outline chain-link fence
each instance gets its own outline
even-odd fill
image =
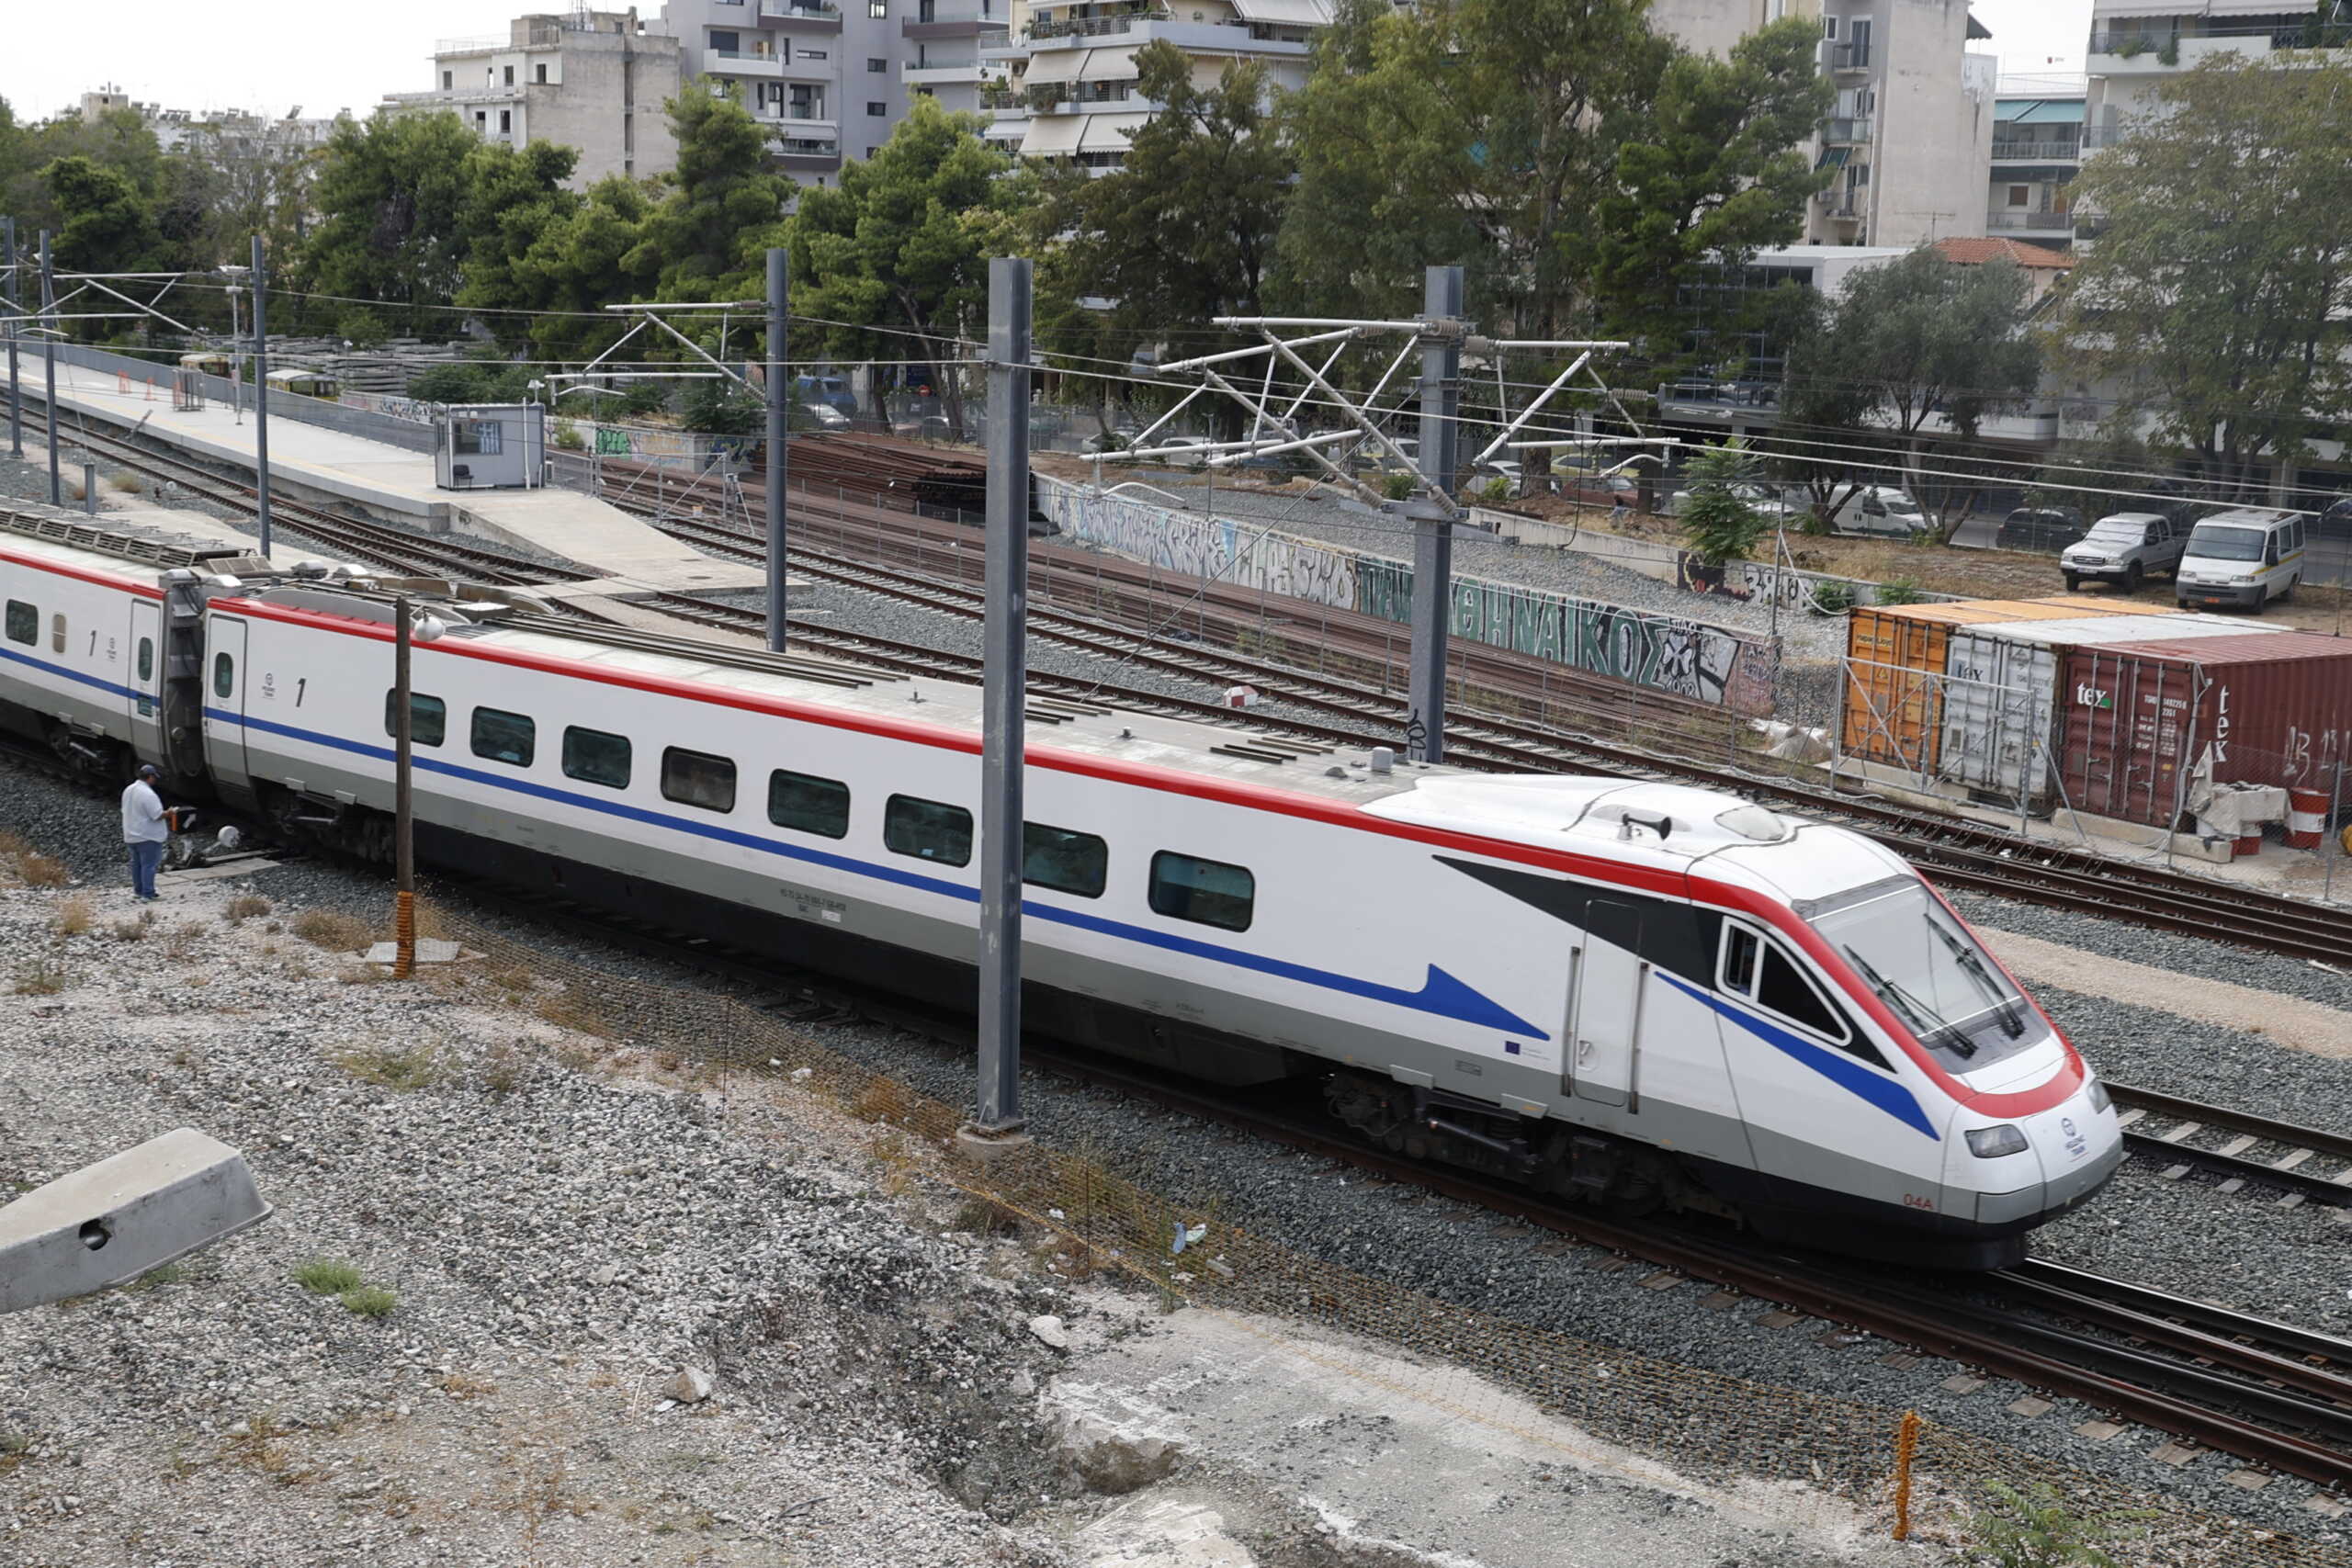
[[[522,942],[437,904],[424,910],[423,930],[458,942],[467,957],[434,980],[474,1001],[529,1008],[548,1021],[629,1048],[676,1055],[758,1077],[877,1127],[876,1146],[902,1170],[920,1145],[924,1168],[990,1210],[1035,1226],[1169,1303],[1214,1312],[1337,1377],[1349,1377],[1560,1452],[1565,1461],[1655,1483],[1654,1463],[1700,1481],[1760,1479],[1819,1489],[1847,1500],[1880,1529],[1895,1526],[1899,1448],[1910,1455],[1905,1500],[1912,1536],[1962,1541],[2000,1483],[2026,1493],[2050,1487],[2075,1517],[2112,1520],[2119,1561],[2183,1568],[2224,1562],[2267,1568],[2352,1568],[2352,1552],[2149,1495],[1967,1432],[1877,1407],[1701,1370],[1444,1303],[1273,1243],[1162,1196],[1042,1140],[976,1164],[950,1154],[965,1113],[812,1042],[786,1022],[730,997],[631,978]],[[1383,1371],[1383,1358],[1350,1354],[1350,1338],[1291,1334],[1298,1325],[1377,1342],[1449,1370],[1407,1386]],[[1171,1242],[1182,1228],[1217,1222],[1179,1256]],[[1530,1425],[1528,1407],[1567,1426]]]

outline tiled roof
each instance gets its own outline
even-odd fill
[[[1936,248],[1946,259],[1959,265],[1981,265],[2005,257],[2026,268],[2068,269],[2076,265],[2076,256],[2039,244],[2005,238],[1949,238],[1937,242]]]

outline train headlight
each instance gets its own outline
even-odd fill
[[[1988,1158],[2001,1157],[2025,1152],[2028,1148],[2028,1141],[2018,1127],[2013,1124],[2002,1124],[1994,1126],[1968,1130],[1966,1139],[1973,1154],[1978,1157]]]
[[[2095,1111],[2103,1112],[2111,1109],[2112,1104],[2110,1095],[2103,1081],[2094,1076],[2089,1081],[2088,1095]]]

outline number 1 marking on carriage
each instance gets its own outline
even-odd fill
[[[297,688],[297,699],[296,705],[299,709],[301,706],[307,685],[307,677],[298,678]]]

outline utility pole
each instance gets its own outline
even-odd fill
[[[1029,502],[1029,419],[1033,267],[1027,258],[996,258],[990,262],[989,336],[984,659],[978,1043],[978,1114],[963,1141],[967,1146],[1001,1145],[1025,1127],[1020,1085],[1022,894],[1024,846],[1025,598]]]
[[[267,423],[266,293],[263,246],[257,232],[251,241],[252,307],[254,324],[256,433],[256,488],[259,555],[268,557],[271,547],[270,483],[268,465]]]
[[[1414,524],[1414,568],[1407,756],[1428,763],[1442,761],[1444,750],[1445,690],[1451,594],[1452,520],[1448,506],[1434,497],[1416,496],[1407,509]],[[1426,483],[1451,498],[1458,488],[1459,415],[1464,269],[1459,265],[1430,265],[1426,272],[1424,317],[1448,329],[1435,341],[1423,340],[1418,466]]]
[[[767,299],[766,431],[766,474],[765,493],[767,536],[766,580],[767,647],[779,653],[786,649],[786,553],[787,410],[786,379],[787,354],[787,252],[779,246],[766,251]]]
[[[412,977],[415,964],[414,888],[412,779],[413,746],[412,686],[413,636],[411,602],[404,594],[395,600],[395,660],[393,690],[395,755],[395,840],[396,883],[394,979]]]
[[[56,365],[58,339],[53,320],[50,321],[51,332],[44,349],[45,416],[49,477],[49,497],[51,506],[62,506],[57,435]],[[53,281],[49,231],[42,230],[40,234],[41,308],[44,317],[54,317]]]
[[[9,426],[12,460],[23,459],[18,344],[21,291],[17,272],[18,258],[14,218],[0,219],[0,234],[5,234],[5,256],[7,284],[6,305],[8,314],[6,346],[9,385]]]

